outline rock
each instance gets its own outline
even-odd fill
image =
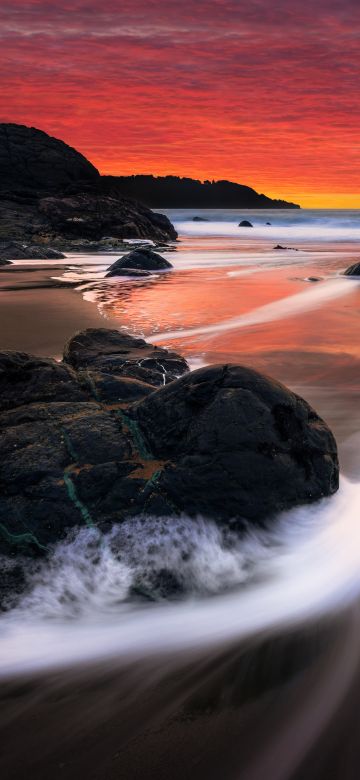
[[[242,220],[239,224],[239,227],[253,227],[252,223],[250,221],[246,220]]]
[[[84,368],[89,368],[108,374],[127,375],[156,386],[160,386],[180,376],[189,370],[186,361],[176,353],[153,345],[140,338],[135,338],[124,331],[90,328],[77,334],[66,344],[64,352],[64,361],[75,369]]]
[[[309,277],[305,280],[307,281],[315,283],[316,282],[322,281],[323,280],[319,277],[316,277],[313,276]]]
[[[110,277],[116,277],[125,276],[138,278],[142,278],[152,276],[152,272],[150,271],[143,270],[132,268],[123,267],[114,272],[105,274],[105,278]]]
[[[265,222],[266,226],[271,226],[272,223],[270,222],[266,222],[266,224]]]
[[[329,429],[307,403],[280,384],[248,368],[233,365],[208,367],[189,373],[182,357],[120,332],[90,329],[76,335],[67,345],[63,364],[18,353],[0,353],[0,551],[23,565],[24,556],[46,555],[53,543],[63,538],[71,527],[96,525],[100,530],[144,514],[156,516],[203,515],[226,527],[239,530],[250,524],[265,526],[275,513],[334,493],[338,486],[338,464],[336,443]],[[176,577],[165,562],[155,588],[162,595],[177,593]],[[2,596],[12,588],[21,588],[21,572],[10,567],[1,584]],[[147,381],[134,378],[132,370],[141,369]],[[168,383],[177,373],[183,376]],[[159,375],[165,383],[159,387]]]
[[[198,216],[194,216],[192,221],[197,222],[207,222],[210,221],[206,218],[205,218]]]
[[[58,191],[74,185],[91,185],[97,182],[100,175],[96,168],[82,155],[74,149],[61,141],[50,136],[38,129],[22,125],[1,123],[0,128],[0,189],[8,192],[36,190]]]
[[[76,150],[38,130],[20,125],[2,123],[0,127],[0,239],[45,245],[61,242],[66,245],[66,251],[72,251],[71,242],[88,241],[100,242],[105,234],[117,240],[134,239],[152,240],[158,243],[178,238],[173,226],[165,215],[153,212],[145,206],[122,195],[111,177],[102,177],[93,165]]]
[[[299,251],[297,248],[287,247],[279,244],[273,247],[274,250],[282,250],[295,251]]]
[[[105,277],[117,276],[124,273],[124,269],[135,269],[144,271],[150,271],[169,270],[174,266],[157,253],[149,249],[138,249],[132,251],[121,258],[111,265]]]
[[[5,259],[0,255],[0,266],[11,265],[10,261],[9,261]]]
[[[10,242],[1,246],[0,247],[0,259],[12,260],[31,259],[65,259],[65,255],[58,251],[45,246],[26,245],[16,242]]]
[[[331,431],[306,402],[279,383],[250,369],[235,365],[202,368],[189,374],[150,395],[133,408],[132,413],[153,456],[168,464],[156,480],[156,491],[170,503],[188,514],[211,517],[222,523],[247,521],[263,524],[276,513],[303,503],[309,503],[337,491],[339,474],[336,444]]]
[[[360,276],[360,262],[358,262],[348,267],[344,273],[344,275],[351,276]]]

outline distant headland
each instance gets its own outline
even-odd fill
[[[193,208],[258,209],[299,209],[300,205],[284,200],[272,199],[263,194],[260,194],[250,187],[226,180],[200,182],[200,180],[172,175],[167,176],[139,175],[131,176],[103,176],[104,180],[112,184],[122,195],[138,200],[151,208]]]

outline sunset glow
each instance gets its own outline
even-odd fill
[[[360,52],[358,35],[360,12],[358,0],[285,1],[200,0],[180,3],[176,0],[78,0],[59,2],[52,0],[8,0],[1,4],[1,121],[33,125],[69,143],[88,157],[104,173],[121,174],[142,173],[186,175],[202,179],[226,178],[249,185],[270,196],[296,201],[305,207],[360,207],[359,182],[360,121],[359,88]]]

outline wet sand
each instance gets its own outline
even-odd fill
[[[18,350],[41,356],[47,356],[59,358],[62,354],[65,342],[78,330],[90,327],[118,327],[109,316],[106,320],[99,312],[96,306],[86,301],[81,294],[74,289],[75,285],[68,282],[61,282],[51,277],[63,274],[64,267],[29,266],[24,264],[0,268],[0,349]]]

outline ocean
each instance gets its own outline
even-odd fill
[[[360,485],[360,353],[359,338],[360,278],[344,277],[344,269],[360,259],[360,211],[289,210],[277,211],[166,210],[179,232],[179,242],[160,251],[175,269],[143,278],[104,278],[107,268],[120,253],[71,255],[63,261],[15,262],[16,274],[7,268],[1,275],[7,316],[23,313],[9,337],[2,331],[2,346],[61,357],[67,306],[78,329],[94,322],[128,331],[183,353],[193,368],[223,362],[250,365],[284,382],[308,400],[332,427],[339,445],[342,475],[338,495],[282,515],[271,533],[252,532],[228,549],[214,524],[206,518],[158,523],[129,521],[119,536],[116,528],[103,535],[88,529],[74,534],[54,549],[51,559],[29,572],[29,592],[0,618],[1,645],[0,678],[2,684],[0,724],[3,731],[5,777],[21,778],[27,766],[36,778],[181,778],[185,776],[231,780],[309,780],[355,780],[360,770],[357,736],[360,672],[360,542],[359,519]],[[184,599],[140,604],[131,598],[132,583],[144,581],[165,562],[185,583]],[[42,279],[72,283],[72,288],[50,291],[40,286]],[[18,734],[22,734],[22,755],[15,759]],[[33,319],[42,321],[41,333],[30,330]],[[238,227],[244,218],[254,227]]]

